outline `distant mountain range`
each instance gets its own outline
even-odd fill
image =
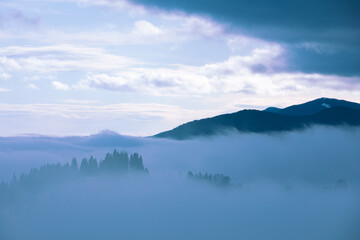
[[[304,129],[313,125],[324,125],[337,126],[341,125],[356,126],[360,126],[360,104],[343,100],[324,98],[320,98],[312,101],[297,105],[290,106],[282,109],[273,107],[270,107],[262,111],[256,110],[244,110],[229,114],[225,114],[209,118],[189,122],[179,126],[169,131],[160,133],[154,136],[158,138],[168,138],[182,140],[202,136],[209,136],[228,132],[234,130],[241,132],[252,132],[259,133],[287,131]]]

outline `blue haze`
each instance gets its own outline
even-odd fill
[[[46,163],[69,162],[74,155],[79,159],[93,155],[100,159],[115,147],[130,152],[138,152],[143,156],[144,164],[150,171],[150,175],[129,178],[121,177],[88,177],[70,181],[66,180],[49,184],[41,191],[24,195],[9,205],[0,207],[0,239],[9,239],[182,239],[294,239],[357,240],[360,233],[357,227],[360,222],[360,176],[358,172],[360,165],[360,151],[357,146],[360,139],[359,128],[346,129],[317,127],[305,131],[274,135],[246,134],[233,134],[186,141],[176,141],[160,139],[123,137],[109,132],[87,138],[81,137],[64,138],[36,137],[1,138],[0,177],[8,180],[14,172],[18,174]],[[223,173],[230,176],[235,183],[242,183],[241,188],[221,189],[205,184],[189,181],[186,176],[188,170],[196,172]],[[344,186],[337,185],[339,178],[345,182]]]

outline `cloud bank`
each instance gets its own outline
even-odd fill
[[[308,72],[315,72],[346,75],[359,75],[359,47],[360,31],[358,23],[360,21],[359,14],[359,3],[351,0],[345,1],[335,0],[327,1],[319,0],[309,3],[298,0],[290,2],[286,1],[276,1],[270,3],[266,1],[249,1],[245,0],[237,1],[230,0],[226,1],[187,1],[177,0],[173,1],[153,0],[134,0],[130,2],[150,7],[148,8],[161,9],[168,11],[184,11],[189,14],[197,14],[209,16],[221,22],[229,23],[234,27],[235,31],[240,31],[246,35],[253,36],[269,41],[276,42],[287,45],[288,49],[294,56],[289,56],[289,61],[296,65],[292,70],[298,70]],[[309,48],[303,48],[304,44],[306,45],[319,46],[325,50],[320,54],[316,51],[309,51]]]
[[[277,45],[270,45],[266,47],[254,49],[249,55],[241,56],[231,56],[226,61],[199,66],[179,65],[175,65],[171,68],[144,68],[136,67],[110,75],[111,74],[94,74],[88,75],[86,79],[80,81],[79,86],[122,92],[140,92],[152,95],[175,95],[240,93],[251,95],[265,95],[274,96],[280,94],[289,95],[301,91],[303,95],[311,94],[315,97],[319,89],[330,92],[334,90],[347,91],[356,91],[360,88],[356,87],[360,84],[359,77],[343,77],[334,75],[314,74],[308,74],[299,72],[293,73],[284,71],[287,65],[283,55],[283,48]]]

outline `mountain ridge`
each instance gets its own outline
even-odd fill
[[[360,110],[360,104],[358,103],[342,100],[331,98],[327,98],[323,97],[317,99],[300,104],[290,106],[283,108],[284,109],[274,107],[270,107],[264,110],[265,111],[273,112],[285,115],[293,116],[310,115],[316,114],[322,110],[329,108],[334,107],[340,106],[349,108],[354,109]]]
[[[171,130],[160,133],[152,137],[161,138],[168,138],[182,140],[203,136],[203,137],[221,134],[230,130],[235,130],[239,132],[248,132],[261,133],[280,132],[304,129],[313,125],[318,125],[337,126],[341,125],[360,126],[360,104],[355,103],[342,100],[332,99],[325,99],[330,103],[326,106],[318,107],[317,104],[321,104],[324,98],[320,98],[312,101],[297,105],[290,106],[275,112],[263,110],[264,111],[254,110],[243,110],[233,113],[224,114],[208,118],[192,121],[181,125]],[[309,114],[310,111],[314,114]]]

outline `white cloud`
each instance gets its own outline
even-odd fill
[[[134,20],[133,27],[129,29],[128,22],[117,24],[111,24],[112,28],[102,22],[88,29],[83,27],[77,28],[75,24],[72,28],[64,28],[60,29],[56,28],[43,29],[40,31],[22,31],[18,32],[14,30],[8,31],[0,28],[0,38],[10,40],[19,39],[39,42],[43,44],[61,44],[65,43],[82,45],[86,44],[103,45],[112,45],[116,46],[123,45],[146,45],[154,43],[167,43],[182,42],[200,38],[222,38],[222,33],[224,33],[224,26],[207,18],[194,15],[188,15],[184,13],[176,12],[171,13],[165,12],[155,13],[157,22],[161,21],[162,25],[156,25],[150,21],[154,19],[154,13],[146,15],[137,15],[136,19],[140,17],[143,19]],[[86,3],[85,6],[90,4],[97,5],[106,5],[111,6],[120,4],[120,1],[87,1],[80,1]]]
[[[96,6],[100,6],[112,8],[112,9],[125,10],[129,11],[132,14],[143,14],[147,11],[145,7],[128,2],[130,1],[122,0],[66,0],[69,1],[77,2],[79,6],[84,6],[84,7],[93,5]]]
[[[90,5],[101,6],[106,6],[112,9],[116,9],[129,11],[137,16],[156,16],[163,20],[163,22],[171,22],[173,27],[162,27],[161,29],[148,22],[143,20],[135,22],[135,29],[139,28],[149,30],[153,35],[154,31],[158,34],[163,32],[163,38],[167,39],[167,41],[183,41],[184,37],[185,39],[200,37],[218,37],[224,30],[224,26],[206,17],[195,15],[190,15],[182,11],[163,11],[157,8],[150,8],[124,0],[78,0],[78,4],[86,6]],[[149,33],[148,31],[141,33]]]
[[[73,71],[110,71],[115,69],[117,70],[124,67],[140,63],[133,59],[107,53],[102,48],[92,48],[69,45],[53,45],[55,46],[31,47],[8,47],[0,48],[0,70],[7,71],[25,71],[45,73],[46,72]]]
[[[72,99],[65,99],[60,101],[61,102],[71,104],[79,105],[83,104],[87,105],[85,104],[95,104],[100,102],[97,100],[88,100]]]
[[[209,109],[193,110],[168,104],[148,103],[124,103],[100,105],[98,104],[81,102],[75,103],[69,104],[10,104],[0,103],[0,116],[7,116],[7,118],[1,118],[4,122],[8,122],[8,119],[15,119],[15,121],[20,122],[24,119],[28,121],[28,125],[10,129],[7,134],[14,134],[34,132],[43,133],[47,125],[51,125],[51,129],[47,129],[46,134],[52,133],[63,135],[76,133],[81,134],[87,134],[109,128],[123,134],[142,135],[150,135],[167,130],[181,123],[193,120],[194,118],[198,119],[211,116],[217,113],[223,112]],[[38,119],[42,119],[42,125],[39,129],[34,127],[38,125]],[[29,121],[36,116],[37,121]],[[65,127],[59,131],[58,125]],[[55,126],[52,125],[52,121],[56,122]],[[78,132],[80,128],[83,132]],[[72,129],[67,131],[64,129]]]
[[[27,87],[28,89],[37,90],[39,91],[40,90],[39,87],[34,84],[31,83],[27,85]]]
[[[0,71],[0,79],[5,80],[7,80],[11,78],[12,76],[11,75],[6,73],[1,73]]]
[[[147,21],[143,20],[139,20],[134,23],[134,28],[133,32],[136,33],[138,33],[144,35],[157,35],[162,33],[162,30],[159,28],[155,26],[151,23]]]
[[[251,51],[256,48],[261,48],[265,46],[271,45],[271,44],[263,40],[257,38],[239,34],[235,35],[228,35],[226,39],[227,44],[234,55],[235,54],[247,54]]]
[[[9,57],[4,56],[0,56],[0,70],[5,71],[5,70],[10,71],[16,71],[21,69],[21,67],[16,61],[16,60],[8,58]],[[5,55],[2,53],[0,53],[1,55]]]
[[[69,118],[82,118],[86,119],[91,118],[100,119],[109,118],[115,118],[126,115],[131,116],[135,115],[154,116],[169,119],[173,119],[182,115],[186,115],[193,114],[192,110],[188,110],[180,108],[181,107],[166,104],[148,103],[124,103],[103,105],[87,104],[84,102],[77,100],[77,103],[67,104],[8,104],[0,103],[0,112],[15,113],[30,113],[48,116],[59,116]],[[58,111],[52,111],[55,107]]]
[[[0,88],[0,92],[6,92],[11,91],[11,89],[5,88]]]
[[[285,72],[278,72],[277,69],[282,67],[286,64],[282,60],[283,49],[277,45],[269,45],[266,47],[253,50],[250,55],[242,56],[232,56],[227,60],[223,62],[208,64],[201,66],[177,65],[172,65],[167,68],[132,68],[113,74],[101,73],[103,74],[89,74],[86,79],[81,80],[77,85],[79,87],[88,87],[107,90],[124,92],[129,91],[143,94],[168,96],[181,95],[199,95],[224,94],[237,93],[246,96],[259,96],[271,98],[285,96],[289,97],[300,93],[304,96],[313,96],[318,97],[320,93],[324,96],[333,96],[337,92],[341,92],[346,96],[345,92],[352,93],[360,93],[360,79],[357,77],[343,77],[332,75],[310,74],[298,72],[293,73]]]
[[[53,81],[52,84],[53,87],[57,90],[67,91],[71,89],[70,88],[67,84],[62,83],[58,81]]]
[[[168,16],[164,17],[163,21],[170,21],[165,25],[160,25],[158,26],[145,19],[135,21],[132,28],[128,30],[109,29],[107,30],[102,27],[94,30],[63,31],[55,30],[50,30],[41,35],[37,36],[33,34],[28,38],[35,38],[39,41],[49,43],[55,43],[64,42],[82,44],[102,44],[119,46],[124,45],[146,45],[158,43],[172,43],[189,41],[201,38],[222,38],[221,33],[223,33],[223,27],[219,24],[207,19],[196,16],[186,16],[181,15],[177,16]]]
[[[271,73],[273,68],[281,63],[278,62],[274,63],[274,59],[281,55],[282,49],[278,46],[274,46],[264,49],[255,49],[250,56],[236,56],[230,57],[227,61],[213,64],[208,64],[201,66],[175,65],[168,68],[133,68],[118,73],[114,75],[105,74],[92,74],[80,82],[78,86],[84,86],[116,91],[136,91],[156,95],[175,95],[225,93],[249,90],[249,86],[260,85],[266,83],[267,76],[261,75],[253,72],[253,67],[260,65],[265,69],[267,73]],[[257,81],[256,78],[263,82]]]
[[[181,28],[177,31],[176,31],[178,35],[184,34],[193,37],[191,38],[200,37],[211,37],[220,38],[221,34],[225,34],[224,31],[224,26],[211,20],[211,19],[193,15],[178,14],[174,14],[162,15],[166,19],[175,20],[181,24]]]

